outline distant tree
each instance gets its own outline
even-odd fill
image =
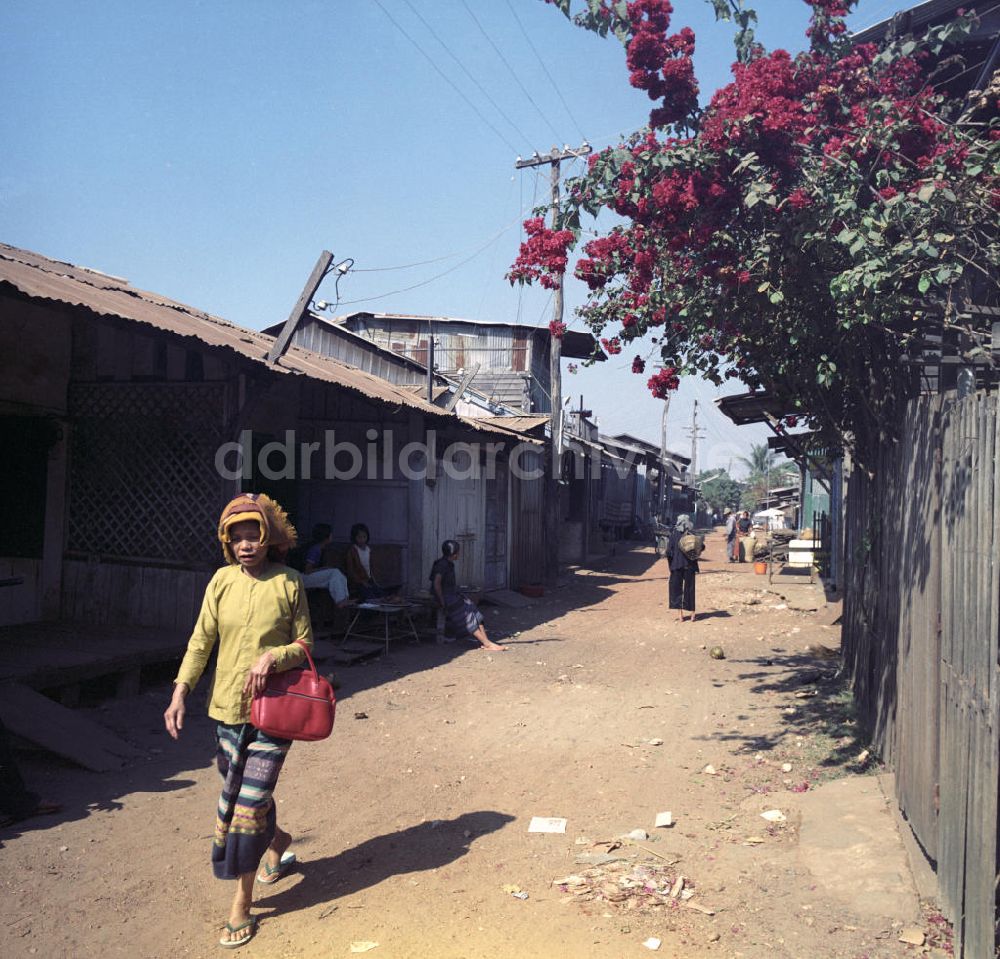
[[[789,485],[795,481],[795,467],[785,459],[780,459],[768,446],[766,442],[752,445],[749,457],[740,457],[740,462],[748,468],[748,475],[743,487],[740,505],[743,509],[753,509],[766,500],[771,489]]]
[[[743,491],[743,484],[731,478],[726,470],[720,469],[700,473],[697,478],[697,482],[700,488],[700,498],[713,512],[720,513],[727,508],[734,509],[739,505]]]
[[[777,455],[769,448],[768,443],[753,444],[749,456],[739,458],[739,462],[747,467],[749,478],[766,475],[773,468],[777,461]]]

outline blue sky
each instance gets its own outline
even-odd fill
[[[514,158],[586,138],[599,148],[645,123],[651,104],[628,85],[622,46],[574,27],[542,0],[285,0],[152,0],[34,1],[0,8],[0,74],[5,92],[0,118],[5,160],[0,175],[0,240],[104,271],[252,328],[284,320],[322,248],[355,261],[356,270],[340,281],[340,313],[360,308],[542,324],[550,317],[547,291],[511,289],[503,275],[518,250],[520,221],[548,192],[548,170],[515,172]],[[564,389],[594,409],[605,432],[628,431],[658,442],[662,407],[628,369],[634,349],[611,361],[564,377]],[[707,383],[686,379],[670,408],[668,446],[689,453],[688,427],[695,398],[706,434],[699,451],[701,466],[726,466],[767,434],[763,428],[734,428],[711,405],[719,391]],[[697,70],[704,96],[726,81],[732,58],[731,27],[716,23],[704,0],[675,0],[674,28],[690,24],[698,36]],[[808,10],[802,0],[757,0],[762,42],[795,51],[803,46]],[[861,28],[909,4],[862,0],[851,26]],[[585,298],[581,283],[567,282],[567,321]],[[318,296],[334,300],[331,280]]]

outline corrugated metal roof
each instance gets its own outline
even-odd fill
[[[495,416],[478,418],[492,425],[521,432],[529,431],[548,424],[550,419],[548,414],[540,415],[512,416]]]
[[[976,7],[967,0],[928,0],[910,7],[901,7],[897,13],[851,35],[854,43],[866,43],[882,39],[888,31],[895,17],[900,15],[908,19],[903,28],[908,32],[916,31],[938,18],[956,16],[959,9]]]
[[[426,385],[422,384],[401,384],[400,388],[410,393],[420,396],[425,396],[426,392]],[[450,392],[450,387],[435,385],[433,388],[433,399],[436,401],[442,396]]]
[[[768,422],[768,418],[781,419],[787,412],[782,403],[777,400],[766,390],[762,390],[719,397],[714,401],[721,413],[738,425]]]
[[[586,454],[587,450],[582,448],[585,447],[596,452],[601,456],[620,462],[625,463],[625,459],[611,452],[610,450],[599,443],[576,436],[566,437],[566,444],[570,449],[579,448],[581,452]]]
[[[397,362],[415,371],[426,374],[426,365],[405,354],[393,350],[344,326],[307,310],[305,317],[316,325],[297,330],[291,342],[301,345],[303,339],[308,339],[308,333],[313,329],[319,329],[387,359],[391,362]],[[464,396],[474,396],[486,404],[502,408],[517,408],[515,404],[507,404],[499,401],[494,403],[491,396],[473,386],[468,386],[464,392]],[[434,378],[436,383],[446,385],[435,388],[434,401],[446,390],[457,388],[458,382],[452,377],[443,375],[435,364]],[[400,387],[423,396],[426,388],[423,384],[396,383]],[[276,336],[283,330],[284,322],[264,328],[263,333]],[[311,348],[322,356],[330,355],[324,349]],[[332,357],[340,362],[345,362],[342,358]]]
[[[296,334],[296,337],[305,325],[306,319],[321,325],[323,329],[328,329],[333,335],[347,339],[401,364],[409,367],[419,372],[426,372],[426,365],[406,355],[392,350],[368,338],[363,336],[343,325],[332,322],[328,318],[307,310]],[[264,328],[263,333],[277,337],[280,333],[284,326],[284,321]]]
[[[661,447],[658,445],[628,433],[612,434],[606,437],[602,435],[602,439],[606,438],[612,441],[620,441],[645,450],[659,459]],[[665,456],[669,459],[687,464],[691,462],[691,458],[667,449]]]
[[[176,301],[133,287],[125,280],[94,270],[47,258],[38,254],[0,243],[0,286],[7,284],[28,297],[83,307],[95,313],[147,324],[157,329],[184,337],[192,337],[210,346],[227,348],[263,365],[275,338],[236,325]],[[340,361],[291,346],[272,369],[286,373],[297,373],[330,383],[394,407],[405,407],[438,417],[455,418],[478,431],[509,433],[463,417],[456,417],[424,401],[414,394]]]
[[[535,333],[539,333],[550,336],[548,327],[502,321],[495,321],[443,316],[385,313],[378,313],[367,311],[359,311],[330,318],[320,318],[331,324],[345,324],[364,318],[390,322],[394,320],[452,324],[465,324],[484,327],[501,327]],[[563,348],[562,355],[568,358],[587,359],[593,354],[598,343],[591,333],[578,330],[567,330],[562,339]],[[598,349],[595,359],[602,361],[606,358],[604,353]]]

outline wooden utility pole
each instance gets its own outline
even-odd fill
[[[561,338],[550,335],[550,393],[553,471],[558,478],[558,465],[563,445],[561,379]],[[551,164],[551,197],[550,201],[551,227],[556,229],[560,202],[560,169],[562,160],[585,156],[592,152],[592,147],[585,141],[579,148],[573,149],[565,146],[562,150],[554,146],[549,154],[534,156],[526,160],[519,157],[515,164],[516,170],[548,164]],[[560,275],[553,297],[552,323],[562,323],[564,310],[563,276]]]
[[[427,364],[426,391],[426,402],[433,405],[435,353],[435,349],[433,327],[430,320],[428,323],[428,341]]]
[[[333,257],[332,253],[324,250],[321,254],[301,294],[267,356],[267,363],[273,365],[283,355],[287,348],[298,324],[313,296],[329,270]]]
[[[558,575],[558,543],[561,518],[560,497],[561,463],[563,448],[563,417],[561,387],[561,338],[550,334],[550,382],[551,434],[552,444],[547,493],[548,507],[545,512],[546,582],[554,584]],[[515,164],[516,169],[551,164],[551,225],[554,230],[557,226],[560,201],[560,168],[562,160],[585,156],[592,152],[591,146],[585,142],[579,148],[571,149],[566,145],[562,150],[554,146],[548,155],[535,154],[527,160],[518,157]],[[552,323],[561,323],[563,316],[563,276],[560,274],[553,298]]]
[[[691,464],[692,480],[697,476],[698,431],[697,423],[698,401],[694,400],[692,416],[691,437],[692,444],[691,457]]]
[[[698,442],[700,437],[704,435],[704,431],[699,430],[697,419],[698,413],[698,401],[695,399],[692,414],[692,425],[688,429],[691,435],[691,443],[692,441],[690,472],[691,477],[690,481],[692,487],[695,491],[694,510],[696,517],[698,506],[697,500],[698,490],[697,483],[698,461]]]
[[[669,391],[664,400],[664,405],[661,420],[660,474],[660,481],[658,519],[663,520],[670,511],[669,506],[671,483],[667,454],[667,432],[668,416],[670,405],[670,396]]]

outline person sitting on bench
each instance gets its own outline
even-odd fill
[[[375,577],[372,563],[369,528],[363,523],[357,523],[352,526],[350,533],[351,544],[348,548],[346,560],[347,581],[350,594],[363,602],[368,602],[395,597],[399,589],[399,585],[391,586],[381,586]]]
[[[313,528],[310,542],[305,550],[302,577],[303,584],[306,589],[326,589],[335,605],[340,608],[350,603],[347,577],[337,568],[323,566],[323,553],[332,540],[332,526],[326,523],[318,523]]]

